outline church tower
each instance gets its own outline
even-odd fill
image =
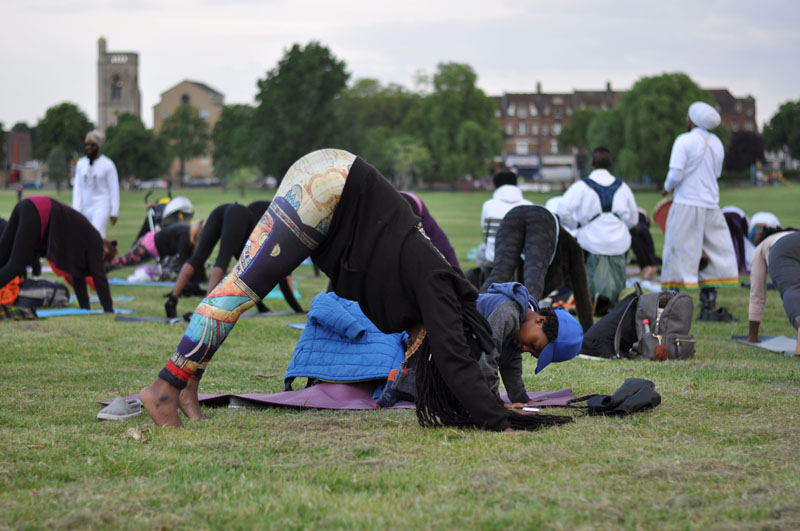
[[[117,116],[122,113],[130,113],[140,117],[140,94],[138,84],[138,54],[130,52],[107,52],[105,38],[101,37],[98,42],[98,128],[105,133],[106,129],[117,122]]]

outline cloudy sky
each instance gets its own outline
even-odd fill
[[[627,89],[642,76],[682,70],[704,88],[726,87],[736,96],[754,95],[757,102],[757,118],[760,128],[784,101],[800,99],[800,3],[795,0],[673,0],[657,2],[634,0],[510,0],[411,0],[397,1],[327,0],[69,0],[1,0],[0,7],[2,50],[0,57],[0,120],[7,129],[20,120],[34,125],[48,107],[69,100],[82,108],[93,122],[97,120],[97,38],[106,36],[109,51],[134,51],[139,53],[143,121],[152,127],[152,109],[161,93],[184,79],[202,81],[226,95],[226,103],[253,103],[257,84],[292,44],[318,40],[346,63],[352,79],[369,77],[412,87],[416,71],[434,72],[437,62],[469,63],[478,75],[478,84],[488,95],[534,91],[539,80],[545,92],[603,88],[608,80],[615,89]]]

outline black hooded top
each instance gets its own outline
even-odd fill
[[[413,214],[408,204],[383,176],[372,166],[357,157],[351,168],[325,240],[312,255],[312,259],[329,276],[334,290],[338,295],[358,302],[364,312],[380,330],[386,333],[397,333],[422,323],[427,330],[432,354],[438,370],[455,396],[479,427],[501,431],[509,426],[507,410],[492,393],[477,363],[482,351],[468,323],[475,315],[480,316],[475,307],[478,293],[458,269],[452,267],[417,227],[421,219]]]

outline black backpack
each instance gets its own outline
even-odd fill
[[[661,395],[655,391],[655,386],[652,381],[638,378],[629,378],[611,395],[588,395],[570,400],[568,405],[584,410],[591,416],[601,415],[624,416],[629,414],[654,408],[661,403]],[[579,406],[575,404],[586,401],[586,406]]]
[[[42,278],[33,278],[24,280],[19,287],[20,288],[16,305],[18,306],[31,308],[52,307],[68,307],[70,294],[68,287],[63,284]]]

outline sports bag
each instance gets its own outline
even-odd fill
[[[49,307],[66,307],[69,303],[70,292],[66,285],[42,278],[25,279],[21,284],[16,305],[30,308]]]
[[[613,395],[600,395],[596,394],[583,396],[569,401],[568,405],[584,410],[591,416],[601,415],[618,416],[624,416],[629,414],[654,408],[661,403],[661,395],[655,391],[655,386],[652,381],[638,378],[627,378]],[[579,406],[575,404],[586,401],[586,406]]]
[[[638,297],[635,307],[635,327],[637,340],[626,353],[620,350],[621,326],[617,331],[615,338],[615,348],[618,356],[634,359],[664,360],[669,359],[687,359],[693,357],[695,352],[695,337],[690,333],[693,310],[693,299],[688,294],[671,290],[667,291],[646,293]]]

